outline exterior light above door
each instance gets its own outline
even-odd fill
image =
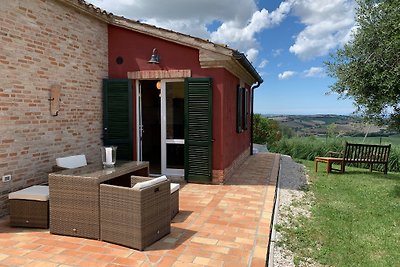
[[[159,90],[159,97],[161,97],[161,81],[157,81],[156,85],[156,89]]]
[[[148,63],[157,64],[161,63],[159,62],[160,58],[158,54],[158,52],[156,48],[154,48],[152,52],[152,54],[150,60],[149,59]]]

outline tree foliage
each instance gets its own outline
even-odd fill
[[[339,132],[338,133],[337,125],[334,123],[332,123],[328,125],[327,128],[327,135],[330,137],[336,137],[336,136]]]
[[[277,121],[269,119],[264,117],[260,114],[254,114],[253,122],[254,122],[253,130],[254,132],[253,137],[254,135],[254,143],[271,145],[280,140],[282,136],[280,129],[279,123]]]
[[[329,75],[336,78],[336,82],[331,86],[331,90],[343,97],[353,97],[358,112],[366,117],[382,123],[387,117],[391,123],[396,129],[400,129],[400,0],[357,0],[358,6],[356,17],[356,22],[357,28],[353,35],[353,39],[341,49],[340,49],[332,56],[331,61],[326,63]]]

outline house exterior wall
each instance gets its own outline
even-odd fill
[[[7,174],[12,174],[12,181],[4,183],[0,180],[0,216],[8,214],[8,193],[30,185],[47,182],[47,176],[55,162],[56,157],[85,153],[89,162],[99,160],[102,130],[102,79],[108,76],[108,63],[107,24],[53,0],[20,0],[18,1],[2,1],[0,7],[0,73],[1,77],[0,90],[0,177]],[[61,101],[59,116],[50,116],[50,87],[58,84],[61,88]]]
[[[242,158],[249,154],[250,140],[250,129],[240,134],[236,133],[236,91],[237,85],[241,82],[238,78],[223,68],[201,68],[199,61],[199,51],[195,49],[129,30],[110,25],[109,28],[109,77],[116,79],[126,79],[128,72],[152,70],[167,70],[190,69],[192,77],[211,77],[213,81],[213,136],[214,140],[213,145],[213,182],[218,183],[223,182],[224,176],[242,161]],[[149,64],[148,61],[152,53],[153,48],[156,48],[160,57],[160,64]],[[117,64],[117,56],[123,58],[123,64]],[[135,106],[133,110],[137,110]]]
[[[222,96],[222,120],[223,126],[221,129],[221,135],[223,138],[222,149],[224,153],[220,156],[223,158],[223,166],[219,169],[213,171],[213,177],[214,183],[222,183],[227,180],[235,169],[237,167],[250,155],[250,141],[251,137],[250,124],[250,109],[247,116],[249,123],[248,129],[240,133],[237,133],[237,87],[240,83],[240,80],[229,72],[224,69],[222,75],[223,78],[224,88]],[[250,96],[248,102],[248,107],[250,107]]]

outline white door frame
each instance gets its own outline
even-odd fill
[[[141,85],[139,80],[136,80],[136,139],[137,155],[137,159],[138,161],[142,161],[142,132],[143,128],[142,119],[142,105],[141,100],[142,102],[141,95]]]
[[[167,144],[184,144],[184,139],[168,139],[167,141],[166,134],[166,83],[171,82],[184,82],[184,79],[161,79],[161,88],[160,92],[161,100],[161,155],[161,172],[163,175],[180,176],[184,176],[184,169],[177,169],[167,168]],[[142,161],[142,131],[143,127],[141,113],[142,115],[141,102],[141,88],[140,81],[136,79],[136,130],[137,136],[136,140],[137,148],[137,159]]]
[[[184,176],[184,169],[177,169],[167,168],[167,144],[184,144],[184,139],[167,139],[166,134],[166,126],[167,122],[166,113],[166,83],[173,82],[184,82],[184,79],[166,79],[161,81],[161,168],[162,174],[174,176]]]

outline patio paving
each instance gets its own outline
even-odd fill
[[[180,190],[180,212],[173,220],[171,226],[171,233],[142,252],[106,242],[94,240],[49,234],[49,230],[43,230],[24,228],[10,228],[7,217],[0,218],[0,266],[97,266],[176,266],[266,266],[266,259],[270,230],[270,225],[274,202],[274,198],[279,165],[279,155],[270,153],[259,153],[247,159],[226,185],[184,184]]]

